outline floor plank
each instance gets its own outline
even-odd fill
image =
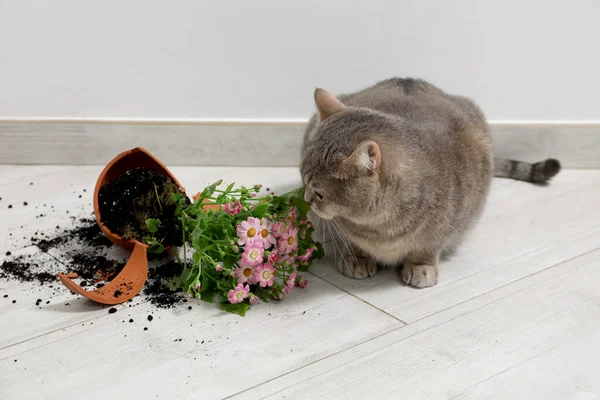
[[[21,181],[29,184],[33,183],[34,184],[46,175],[56,172],[68,173],[74,166],[46,165],[42,166],[38,165],[0,165],[0,185],[17,181]]]
[[[590,356],[590,349],[600,349],[600,330],[578,340],[570,340],[524,362],[523,363],[507,369],[470,387],[460,394],[451,399],[500,399],[521,398],[535,400],[560,399],[598,399],[600,391],[600,357]],[[526,376],[526,384],[522,383]]]
[[[349,350],[312,364],[301,370],[234,396],[239,399],[270,398],[343,398],[347,399],[382,398],[438,399],[464,396],[472,392],[472,388],[518,366],[526,369],[531,360],[556,357],[554,351],[564,355],[562,362],[569,364],[582,357],[586,360],[580,365],[589,367],[572,371],[571,377],[580,375],[582,384],[562,388],[569,399],[595,390],[598,384],[588,385],[593,379],[597,383],[596,352],[588,348],[587,356],[580,352],[574,356],[567,348],[556,350],[568,345],[575,352],[577,343],[586,342],[595,344],[600,334],[600,295],[597,290],[597,283],[600,278],[600,251],[596,251],[576,260],[568,262],[560,274],[462,315],[424,329],[423,321],[411,324]],[[514,378],[514,393],[521,393],[518,387],[523,387],[531,395],[523,398],[546,398],[547,388],[532,385],[521,376],[520,383]],[[558,366],[539,363],[537,373],[546,380],[550,380]],[[495,386],[488,386],[490,394]],[[430,317],[440,320],[438,315]]]

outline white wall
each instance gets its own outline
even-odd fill
[[[0,117],[16,118],[71,117],[105,118],[200,118],[305,119],[312,110],[312,90],[317,84],[335,92],[350,91],[393,75],[425,77],[448,91],[468,95],[480,103],[491,120],[600,120],[600,2],[596,0],[501,0],[491,1],[297,0],[210,1],[199,0],[0,0]]]

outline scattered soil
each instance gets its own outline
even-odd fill
[[[43,285],[48,285],[52,288],[61,287],[58,281],[57,272],[76,274],[81,281],[79,285],[83,287],[94,285],[97,289],[101,287],[119,273],[125,265],[125,260],[116,260],[109,257],[107,253],[114,245],[103,235],[94,219],[90,218],[82,218],[74,222],[75,226],[67,230],[56,229],[52,234],[40,233],[46,238],[32,242],[42,251],[58,259],[67,267],[57,271],[55,263],[52,267],[48,262],[48,255],[43,256],[39,253],[24,255],[15,255],[8,253],[6,259],[0,263],[0,280],[15,280]],[[142,299],[149,302],[158,308],[170,308],[187,301],[185,297],[179,290],[173,291],[166,286],[167,282],[174,277],[178,277],[182,271],[182,267],[177,262],[164,259],[164,255],[149,255],[151,259],[156,260],[157,267],[150,266],[148,278],[143,293]],[[121,295],[121,290],[116,290],[115,297]]]
[[[183,266],[176,262],[171,260],[155,268],[150,268],[149,275],[151,275],[153,279],[148,281],[144,288],[143,293],[148,296],[149,301],[155,306],[163,308],[170,308],[188,301],[182,296],[179,290],[173,290],[168,287],[167,283],[174,277],[180,276],[183,271]]]
[[[87,246],[94,247],[109,247],[113,245],[102,233],[96,223],[95,219],[91,218],[82,218],[76,227],[56,235],[50,239],[42,239],[36,244],[43,252],[47,252],[51,248],[60,247],[75,240]],[[56,229],[60,229],[60,227],[56,225]]]
[[[117,309],[113,307],[109,309],[108,312],[110,314],[116,313],[117,311]]]
[[[102,217],[102,221],[112,232],[116,233],[125,239],[135,239],[142,242],[144,237],[150,235],[146,225],[146,219],[159,219],[162,223],[155,235],[158,239],[165,238],[161,241],[165,246],[182,244],[181,237],[173,217],[176,206],[171,194],[180,193],[179,187],[172,179],[152,169],[139,167],[130,170],[121,176],[107,183],[100,189],[98,197],[100,213]]]
[[[37,260],[31,255],[20,256],[13,259],[4,261],[0,266],[0,279],[16,279],[28,282],[36,281],[43,285],[48,282],[52,282],[57,279],[55,275],[49,272],[43,270],[43,261]]]

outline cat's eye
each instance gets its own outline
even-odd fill
[[[324,200],[323,199],[324,196],[322,195],[323,194],[317,191],[314,191],[315,196],[320,200]]]

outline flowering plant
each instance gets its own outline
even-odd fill
[[[258,197],[261,186],[235,188],[233,183],[224,190],[219,190],[222,180],[203,189],[191,205],[187,205],[187,200],[183,194],[173,194],[176,203],[175,220],[179,221],[185,256],[188,244],[193,247],[192,261],[187,262],[187,256],[183,257],[183,274],[172,282],[173,286],[181,289],[192,297],[213,303],[215,296],[220,297],[222,310],[242,315],[260,299],[266,302],[272,299],[282,300],[295,287],[304,288],[307,282],[299,273],[308,270],[314,259],[322,258],[324,254],[322,245],[313,241],[312,236],[314,229],[306,217],[310,208],[303,200],[304,189],[300,188],[280,196],[270,195]],[[163,246],[156,237],[146,237],[151,252],[162,252]],[[150,219],[145,222],[151,232],[157,232],[160,220]]]

